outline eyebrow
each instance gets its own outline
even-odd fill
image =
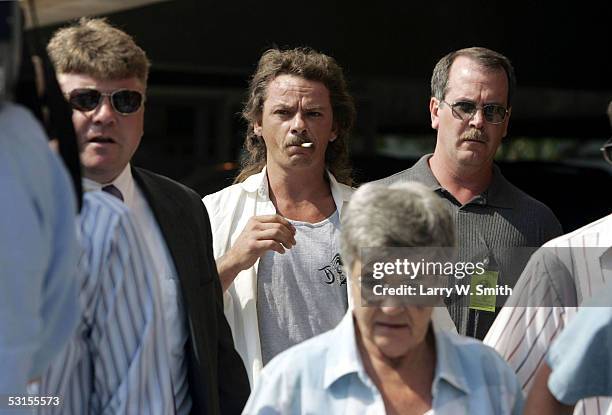
[[[271,106],[272,109],[283,108],[291,108],[294,106],[284,102],[275,102],[277,103],[272,103]]]
[[[291,105],[283,102],[279,102],[271,105],[270,109],[272,110],[279,109],[291,109],[295,108],[295,105]],[[320,111],[325,110],[332,107],[328,107],[321,105],[315,105],[313,106],[304,106],[303,109],[305,111],[312,111],[316,110]]]

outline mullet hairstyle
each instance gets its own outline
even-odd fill
[[[277,76],[285,74],[297,76],[310,81],[321,82],[328,89],[333,113],[333,120],[337,133],[337,138],[332,142],[328,143],[325,156],[326,166],[338,181],[348,185],[352,185],[351,168],[348,151],[348,138],[355,119],[355,108],[353,99],[349,93],[342,69],[333,58],[309,48],[296,48],[290,50],[268,49],[260,59],[256,71],[249,83],[248,96],[241,114],[248,124],[244,145],[247,154],[241,163],[241,169],[234,182],[238,183],[243,181],[251,175],[259,172],[266,165],[266,148],[263,138],[254,134],[254,123],[261,120],[268,86]]]

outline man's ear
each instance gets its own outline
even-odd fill
[[[255,121],[253,127],[254,134],[261,137],[262,135],[262,126],[260,121]]]
[[[437,98],[433,97],[431,97],[429,107],[431,119],[431,125],[433,129],[437,130],[439,123],[439,116],[438,114],[439,110],[440,102]]]
[[[338,136],[338,131],[336,123],[334,121],[332,132],[332,134],[329,140],[329,142],[332,142],[336,140]]]

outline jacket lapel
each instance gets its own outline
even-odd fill
[[[172,198],[171,195],[166,193],[161,190],[153,177],[141,172],[136,168],[132,168],[132,173],[151,209],[161,231],[168,249],[174,262],[174,266],[184,290],[189,285],[187,280],[190,273],[188,265],[192,262],[188,251],[189,245],[187,238],[193,230],[185,229],[185,222],[180,220],[176,212],[183,209],[177,209],[177,201]]]

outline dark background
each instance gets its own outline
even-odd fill
[[[149,82],[145,135],[135,163],[184,182],[203,194],[215,191],[231,183],[240,154],[245,126],[238,116],[248,80],[262,52],[269,47],[310,46],[332,56],[343,66],[357,103],[358,118],[351,150],[359,182],[383,177],[410,166],[416,158],[381,156],[377,149],[381,136],[393,134],[404,138],[430,136],[432,145],[436,138],[429,124],[429,79],[435,63],[450,50],[472,46],[486,46],[509,56],[515,67],[519,85],[506,142],[511,142],[515,137],[572,139],[577,150],[587,142],[603,143],[611,134],[605,107],[612,98],[611,13],[605,2],[450,2],[420,1],[334,2],[220,1],[176,0],[109,15],[110,22],[131,34],[147,53],[153,64]],[[582,164],[563,160],[500,161],[504,174],[515,184],[549,205],[568,231],[612,211],[609,193],[612,186],[612,170],[592,156]],[[47,39],[54,28],[45,29]]]

